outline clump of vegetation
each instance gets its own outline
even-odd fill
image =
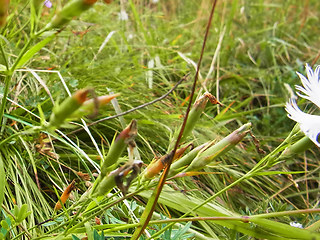
[[[303,100],[297,103],[290,85],[296,84],[298,79],[295,71],[303,73],[305,63],[315,66],[320,55],[317,46],[317,15],[318,1],[299,2],[263,1],[252,3],[245,1],[108,1],[87,0],[55,1],[32,0],[27,2],[0,0],[0,69],[1,89],[0,120],[1,124],[0,155],[0,239],[180,239],[320,239],[319,230],[318,186],[317,135],[317,117],[303,112],[298,108],[306,104]],[[318,89],[319,69],[306,66],[307,74],[298,74],[304,87],[297,87],[299,95],[317,104],[317,96],[311,95]],[[300,126],[289,119],[286,110]]]

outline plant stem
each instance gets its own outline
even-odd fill
[[[9,66],[8,61],[6,57],[5,51],[4,51],[2,43],[0,43],[0,47],[1,53],[3,57],[5,64],[6,68],[8,69],[6,70],[9,70]]]
[[[9,91],[10,82],[12,75],[10,70],[9,72],[5,77],[5,86],[1,102],[0,109],[0,124],[2,124],[4,112],[5,110],[7,99],[7,98]]]

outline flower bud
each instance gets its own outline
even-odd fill
[[[198,156],[192,161],[190,165],[184,172],[192,171],[200,169],[204,167],[209,164],[218,157],[224,154],[232,148],[237,144],[246,136],[249,131],[251,127],[251,123],[248,123],[243,125],[239,128],[217,143],[216,144],[201,152],[199,152]]]
[[[76,92],[70,97],[69,97],[63,101],[60,105],[56,105],[53,109],[53,112],[50,117],[49,126],[56,127],[58,127],[65,122],[66,119],[74,112],[85,102],[87,95],[89,91],[88,89],[81,89]]]
[[[137,124],[136,120],[132,120],[130,124],[121,132],[120,133],[112,143],[111,145],[108,153],[102,164],[101,169],[101,177],[104,177],[109,172],[113,170],[116,166],[115,166],[117,161],[129,142],[133,140],[137,134]]]

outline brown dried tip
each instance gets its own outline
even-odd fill
[[[222,106],[222,103],[219,102],[216,98],[216,97],[211,94],[212,93],[207,92],[203,95],[208,98],[212,105],[213,104],[220,104],[218,105]]]
[[[179,159],[184,153],[187,149],[188,148],[191,146],[191,150],[193,148],[193,144],[191,143],[187,145],[186,146],[176,150],[175,154],[173,158],[173,160]]]
[[[94,99],[96,98],[90,99],[84,102],[84,105],[89,105],[94,103],[94,101],[98,101],[97,102],[100,108],[100,106],[102,106],[106,105],[108,103],[113,99],[121,95],[118,93],[116,94],[107,95],[96,97],[98,98]]]
[[[98,101],[100,105],[104,105],[108,103],[113,99],[121,95],[119,94],[121,93],[116,93],[118,94],[114,94],[102,96],[98,97]]]
[[[60,201],[58,200],[55,206],[54,210],[56,211],[61,209],[62,208],[62,204],[60,203],[65,204],[65,203],[69,197],[71,193],[75,188],[75,180],[73,180],[64,191],[60,198]],[[60,202],[61,201],[61,203]]]
[[[125,143],[127,143],[127,144],[134,139],[137,134],[137,122],[136,120],[132,120],[129,126],[122,131],[117,137],[117,139],[125,139]]]
[[[74,98],[79,104],[83,104],[86,101],[87,97],[88,94],[90,90],[88,89],[81,89],[77,91],[73,94],[72,98]]]
[[[101,225],[101,222],[100,217],[99,219],[96,215],[95,217],[95,222],[97,225]]]
[[[107,4],[108,4],[112,3],[113,0],[102,0]]]
[[[77,175],[84,181],[90,181],[91,179],[90,175],[87,173],[77,172]]]

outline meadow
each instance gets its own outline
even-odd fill
[[[315,0],[301,1],[260,0],[256,1],[234,0],[217,1],[199,0],[60,0],[42,1],[0,0],[0,239],[90,239],[164,239],[168,240],[197,239],[320,239],[319,176],[319,101],[320,97],[319,72],[319,20],[320,2]]]

